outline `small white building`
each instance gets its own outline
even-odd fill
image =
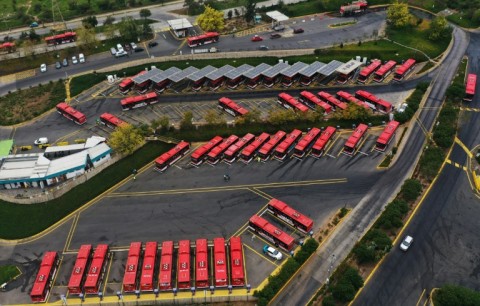
[[[189,30],[194,27],[193,26],[186,18],[179,18],[181,19],[168,20],[167,22],[170,28],[170,29],[176,37],[180,38],[184,38],[188,36]]]

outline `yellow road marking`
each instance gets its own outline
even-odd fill
[[[273,265],[278,267],[278,264],[275,263],[268,258],[266,257],[262,254],[258,252],[247,244],[243,243],[244,247],[245,246],[250,250],[267,261],[268,262],[272,264]]]
[[[460,107],[460,110],[465,111],[480,112],[480,109],[478,108],[462,107]]]
[[[69,248],[70,244],[72,237],[73,239],[73,234],[77,225],[77,224],[79,217],[79,213],[73,216],[73,221],[71,227],[67,236],[66,242],[64,247],[63,250],[64,254]]]
[[[251,191],[268,200],[274,199],[273,198],[273,197],[266,193],[254,187],[255,188],[247,188]]]
[[[243,248],[244,247],[244,243],[241,243],[241,248],[243,260],[243,270],[244,274],[245,284],[250,284],[248,283],[247,274],[246,263],[245,256],[245,252]]]
[[[423,289],[423,290],[416,304],[416,306],[418,306],[426,291],[426,289]]]
[[[422,131],[428,139],[429,137],[430,139],[430,133],[423,124],[420,120],[418,116],[419,115],[415,116],[415,122],[418,124]]]
[[[54,278],[52,282],[52,289],[54,286],[59,273],[61,266],[63,262],[63,255],[60,259]],[[47,304],[51,296],[52,292],[52,290],[50,290],[48,297],[46,301]]]
[[[102,293],[105,293],[109,275],[111,268],[112,263],[113,261],[114,253],[111,253],[110,260],[108,268],[106,272],[106,277],[104,279],[104,284],[103,288]]]
[[[176,55],[177,52],[180,51],[180,48],[181,50],[186,43],[187,41],[188,40],[184,39],[177,49],[174,51],[172,55]]]
[[[455,141],[465,152],[471,159],[473,156],[472,152],[468,149],[466,145],[457,137],[455,137]]]

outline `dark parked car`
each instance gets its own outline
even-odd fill
[[[68,67],[68,59],[66,58],[64,58],[62,62],[62,65],[66,67],[67,65]]]
[[[151,41],[148,43],[148,47],[151,48],[156,46],[159,44],[155,41]]]
[[[269,47],[264,45],[262,45],[258,47],[258,50],[268,51],[269,49]]]
[[[124,43],[124,50],[126,51],[130,51],[131,49],[131,48],[130,44],[126,43],[125,45]]]
[[[281,38],[281,35],[277,33],[274,33],[270,35],[270,38],[273,39]]]
[[[302,28],[295,28],[293,31],[293,33],[298,34],[299,33],[303,33],[304,31],[304,29]]]
[[[58,60],[55,64],[55,68],[58,69],[62,68],[62,65]]]
[[[138,47],[134,49],[134,52],[140,52],[144,51],[144,49],[139,47]]]

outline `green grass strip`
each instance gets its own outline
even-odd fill
[[[4,266],[0,266],[0,285],[6,283],[10,281],[16,277],[21,274],[21,273],[18,268],[14,265],[2,265]]]

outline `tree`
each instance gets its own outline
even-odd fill
[[[437,16],[430,22],[429,31],[429,39],[434,41],[440,39],[445,38],[448,34],[450,29],[447,21],[445,17],[443,16]]]
[[[339,119],[356,120],[360,121],[364,121],[369,118],[370,112],[369,114],[369,110],[363,107],[357,105],[353,103],[349,103],[346,109],[344,110],[337,111],[333,114],[332,118]]]
[[[238,9],[236,8],[234,8],[234,13],[237,18],[240,16],[240,13]]]
[[[236,120],[237,125],[238,124],[241,124],[258,123],[262,121],[261,118],[261,112],[256,108],[252,108],[247,114],[243,116],[239,116]]]
[[[180,123],[180,128],[183,130],[193,129],[194,128],[193,121],[193,113],[189,111],[185,111],[187,112],[184,112],[183,117]]]
[[[89,28],[81,27],[83,28],[79,28],[76,30],[77,36],[77,40],[80,45],[85,45],[86,47],[90,47],[94,45],[97,41],[95,30],[94,28]]]
[[[404,183],[401,188],[401,194],[403,199],[409,202],[412,201],[416,200],[420,194],[422,190],[422,187],[421,182],[415,179],[407,179]]]
[[[399,3],[398,1],[388,7],[387,12],[387,22],[389,22],[393,27],[400,28],[404,27],[410,24],[411,16],[408,10],[408,6],[407,3]]]
[[[203,5],[202,5],[194,0],[185,0],[184,5],[182,6],[187,7],[187,15],[197,15],[203,13],[204,9]]]
[[[144,19],[145,21],[146,19],[147,18],[151,16],[151,11],[148,9],[141,9],[139,12],[140,17]]]
[[[108,15],[103,24],[104,26],[106,25],[110,25],[114,23],[115,19],[115,16],[114,18],[111,14],[109,17]]]
[[[211,109],[207,111],[204,117],[205,121],[210,125],[219,125],[226,124],[226,121],[223,116],[219,116],[218,112],[214,109]]]
[[[34,29],[30,29],[29,35],[29,39],[33,41],[39,41],[40,39],[40,35],[36,33]]]
[[[245,20],[247,23],[255,21],[254,20],[256,8],[256,2],[253,0],[247,0],[247,2],[245,14],[244,16]]]
[[[352,284],[346,282],[342,282],[337,284],[332,288],[332,294],[335,299],[342,302],[348,302],[352,300],[355,296],[356,291]]]
[[[103,33],[107,39],[111,39],[115,37],[116,26],[112,24],[110,24],[105,26],[104,25],[104,29]]]
[[[88,28],[93,28],[97,26],[98,25],[98,21],[96,17],[97,16],[89,16],[82,19],[82,23],[83,27]]]
[[[285,110],[281,109],[277,110],[273,109],[269,112],[268,118],[268,122],[269,122],[274,125],[281,125],[298,119],[295,112],[291,109]]]
[[[112,2],[111,4],[110,0],[98,0],[97,4],[100,9],[104,11],[105,11],[109,10],[112,6]]]
[[[197,19],[197,21],[199,25],[203,30],[208,31],[212,31],[214,30],[219,31],[224,29],[224,13],[221,11],[216,10],[209,6],[205,6],[205,10]]]
[[[142,26],[142,36],[145,40],[146,39],[153,37],[153,31],[152,27],[147,23],[149,22],[144,22]]]
[[[141,34],[140,29],[140,28],[132,17],[124,17],[118,25],[118,29],[120,33],[120,37],[121,35],[125,40],[130,41],[136,41],[140,34]]]
[[[233,14],[232,10],[229,10],[227,14],[229,20],[231,20],[233,15]]]
[[[31,40],[25,40],[22,46],[23,46],[23,48],[25,56],[34,55],[34,47],[35,43]]]
[[[137,128],[132,125],[123,125],[116,128],[114,132],[110,134],[109,140],[109,144],[113,150],[118,152],[124,154],[128,155],[134,152],[136,148],[144,142],[144,138],[142,137],[141,133],[138,128]]]

